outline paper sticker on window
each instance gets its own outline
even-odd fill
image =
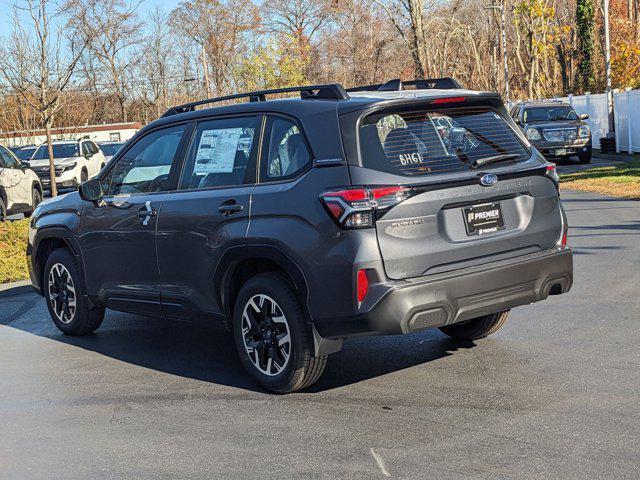
[[[196,162],[194,173],[229,173],[233,172],[235,158],[243,128],[231,128],[229,129],[224,129],[204,130],[201,136],[196,157]]]

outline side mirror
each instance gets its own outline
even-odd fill
[[[91,179],[81,184],[78,189],[80,197],[84,200],[91,202],[95,204],[100,204],[103,198],[104,194],[102,188],[102,181],[98,178],[94,178],[96,179]]]
[[[27,169],[31,168],[31,166],[29,162],[27,161],[22,161],[20,165],[20,167],[23,171]]]
[[[589,114],[588,114],[584,113],[586,114],[581,114],[580,117],[581,120],[585,120],[589,119]]]

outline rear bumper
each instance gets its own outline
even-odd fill
[[[316,321],[316,328],[323,338],[337,338],[371,334],[403,334],[455,323],[542,300],[550,294],[566,293],[571,288],[573,275],[572,251],[554,249],[480,267],[475,267],[412,281],[394,282],[376,304],[366,313],[354,316]]]

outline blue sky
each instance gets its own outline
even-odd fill
[[[18,0],[0,0],[0,36],[7,36],[11,30],[11,25],[13,21],[13,10],[12,6],[15,4],[20,5],[22,1]],[[179,0],[143,0],[138,10],[142,19],[146,18],[148,12],[149,12],[157,5],[162,6],[167,13],[178,5]]]

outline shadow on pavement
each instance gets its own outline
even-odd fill
[[[50,318],[43,299],[33,292],[14,294],[4,291],[0,301],[0,324],[45,338],[101,354],[120,361],[173,375],[259,392],[265,391],[244,371],[236,352],[232,336],[224,327],[195,325],[108,311],[102,326],[93,334],[80,337],[66,336],[57,330]],[[457,342],[433,330],[412,335],[358,338],[346,341],[342,351],[331,356],[325,374],[315,386],[305,392],[319,392],[347,385],[433,361],[447,356],[458,349],[475,347],[473,342]]]

